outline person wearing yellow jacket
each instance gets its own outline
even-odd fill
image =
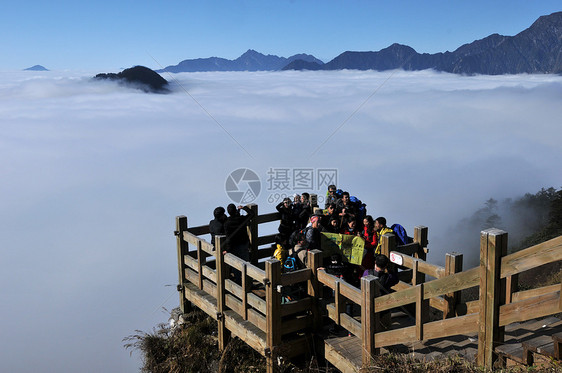
[[[376,231],[377,237],[377,245],[375,249],[375,255],[377,255],[381,254],[382,236],[387,233],[394,233],[392,229],[387,227],[386,224],[386,219],[383,217],[378,217],[375,221],[374,223],[374,227]]]

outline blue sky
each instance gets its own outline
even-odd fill
[[[395,42],[409,45],[419,52],[435,53],[455,49],[461,45],[494,33],[514,35],[528,27],[540,16],[562,10],[561,1],[463,1],[342,1],[272,1],[268,0],[228,1],[154,1],[142,0],[85,2],[81,1],[4,1],[0,7],[0,48],[2,55],[0,70],[19,70],[39,63],[52,70],[107,69],[118,69],[140,64],[153,68],[175,64],[184,59],[216,56],[234,59],[250,48],[265,54],[274,54],[287,57],[297,53],[310,53],[327,62],[346,50],[379,50]]]

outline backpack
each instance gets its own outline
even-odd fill
[[[303,269],[306,267],[304,263],[302,263],[300,259],[298,257],[298,253],[302,250],[306,250],[306,248],[301,248],[299,251],[295,252],[288,256],[283,265],[283,268],[285,272],[292,272],[298,270]],[[306,261],[306,256],[305,259]]]
[[[413,242],[413,238],[408,236],[406,231],[404,227],[402,225],[398,224],[393,224],[390,228],[392,229],[396,237],[396,242],[398,246],[406,245]]]
[[[337,199],[341,199],[343,195],[343,190],[341,189],[337,189],[335,193],[335,195]]]
[[[355,208],[357,215],[356,217],[358,221],[362,221],[365,217],[367,212],[366,209],[366,204],[362,203],[362,201],[356,197],[354,196],[350,196],[350,201],[351,203]]]

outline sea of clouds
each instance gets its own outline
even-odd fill
[[[451,227],[483,205],[488,198],[516,197],[548,186],[562,187],[562,125],[562,77],[551,75],[481,76],[467,77],[427,71],[417,72],[217,72],[162,75],[171,82],[171,94],[148,94],[110,82],[90,80],[96,72],[0,72],[0,257],[1,371],[42,372],[76,371],[109,372],[138,371],[141,357],[124,349],[122,339],[138,329],[148,331],[168,317],[161,307],[172,308],[178,305],[175,229],[175,215],[187,215],[190,225],[207,224],[215,207],[231,203],[225,191],[225,179],[236,168],[252,168],[260,177],[262,189],[257,201],[261,213],[274,211],[272,187],[267,173],[272,169],[337,169],[337,185],[362,199],[372,216],[386,216],[390,223],[399,222],[412,234],[414,225],[429,226],[430,261],[442,264],[445,252],[468,250],[473,243],[456,242]],[[474,231],[474,244],[478,245],[479,233]],[[284,190],[288,194],[305,190]],[[325,193],[314,185],[314,192]]]

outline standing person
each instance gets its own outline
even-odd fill
[[[249,261],[249,239],[247,229],[250,219],[254,217],[254,213],[248,206],[240,206],[236,207],[233,203],[227,206],[227,211],[229,215],[224,225],[227,238],[226,239],[227,246],[226,247],[226,251],[237,256],[245,261]],[[246,213],[246,216],[241,215],[239,211],[243,209]]]
[[[298,211],[298,215],[296,221],[297,225],[297,229],[301,229],[305,228],[308,222],[312,212],[311,209],[310,201],[310,197],[309,193],[304,192],[301,196],[301,209],[302,210]]]
[[[381,248],[382,242],[381,238],[384,234],[389,233],[394,233],[391,229],[386,226],[386,219],[383,217],[379,217],[375,220],[374,227],[376,231],[377,241],[377,245],[374,252],[376,255],[381,254]]]
[[[332,184],[333,185],[329,185],[328,189],[328,193],[326,197],[325,204],[325,208],[326,210],[331,203],[336,203],[338,199],[337,195],[336,194],[336,186]]]
[[[389,260],[387,256],[381,254],[376,257],[375,262],[374,269],[365,271],[364,275],[373,275],[379,278],[379,281],[382,286],[383,290],[383,295],[394,291],[391,288],[399,282],[399,277],[398,279],[397,273],[393,272],[388,269]]]
[[[284,200],[276,206],[276,210],[281,214],[280,223],[278,230],[280,233],[288,237],[295,230],[294,219],[294,212],[292,203],[290,198],[284,198]]]
[[[377,235],[374,228],[374,222],[372,216],[368,215],[363,219],[363,233],[362,235],[365,240],[365,254],[362,260],[361,266],[362,266],[364,270],[374,269],[375,258],[374,251],[377,245]]]
[[[214,209],[213,213],[214,219],[209,222],[209,229],[211,236],[211,243],[215,246],[215,236],[220,235],[225,235],[225,230],[224,225],[226,221],[227,217],[225,213],[225,209],[220,206]]]

